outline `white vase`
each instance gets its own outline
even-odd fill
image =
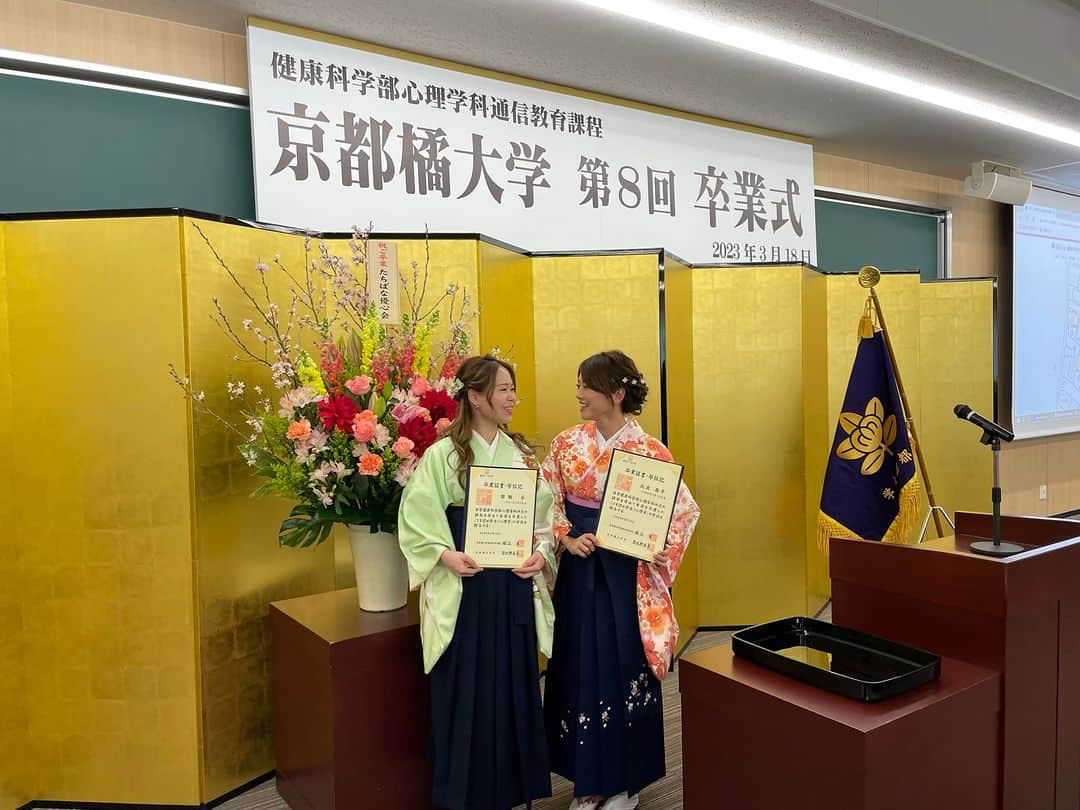
[[[387,532],[372,532],[368,525],[348,525],[360,608],[372,612],[382,612],[396,610],[405,606],[408,593],[408,575],[406,562],[401,552],[396,534]]]

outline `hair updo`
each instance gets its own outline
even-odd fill
[[[633,360],[620,350],[610,350],[591,355],[581,362],[578,368],[578,374],[583,385],[592,390],[611,396],[621,389],[625,392],[621,404],[621,412],[636,415],[640,414],[647,398],[649,388]]]

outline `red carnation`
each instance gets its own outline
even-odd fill
[[[432,421],[437,423],[440,419],[445,418],[452,421],[456,417],[458,403],[444,391],[435,389],[430,389],[419,397],[419,404],[428,410]]]
[[[360,410],[355,402],[348,396],[331,396],[319,403],[319,417],[324,427],[328,432],[332,432],[335,427],[351,435],[353,419]]]
[[[436,427],[433,421],[418,416],[398,425],[398,435],[413,440],[414,446],[413,451],[417,457],[421,457],[428,447],[436,441],[437,437]]]

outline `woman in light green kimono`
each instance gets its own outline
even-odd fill
[[[552,530],[553,496],[544,480],[538,476],[533,553],[518,570],[482,569],[464,550],[464,495],[468,465],[537,467],[533,449],[522,436],[505,430],[516,402],[514,368],[496,357],[487,355],[467,359],[458,370],[457,413],[446,437],[429,446],[404,491],[399,512],[399,541],[409,566],[411,587],[420,589],[421,632],[425,671],[430,673],[432,722],[429,748],[433,767],[433,804],[453,810],[504,810],[552,793],[540,698],[537,650],[550,655],[554,615],[549,590],[555,571]]]

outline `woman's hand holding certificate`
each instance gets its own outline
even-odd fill
[[[513,569],[513,573],[523,579],[528,579],[543,570],[546,563],[544,558],[541,552],[535,551],[521,567]]]
[[[459,577],[471,577],[483,570],[471,557],[463,552],[447,549],[442,554],[440,557],[441,564]]]

